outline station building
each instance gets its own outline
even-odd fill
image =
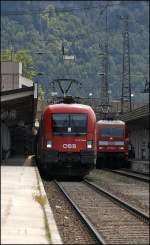
[[[150,152],[150,148],[149,129],[149,104],[147,104],[143,106],[135,109],[130,112],[125,113],[121,115],[120,115],[119,119],[125,121],[128,127],[129,133],[129,139],[134,148],[135,152],[135,159],[140,160],[144,160],[148,161],[149,160]]]
[[[32,128],[34,124],[36,111],[37,101],[37,85],[32,80],[28,79],[22,75],[22,64],[13,62],[1,62],[1,77],[0,84],[1,92],[0,90],[1,96],[1,159],[2,161],[12,155],[25,154],[25,141],[32,133]],[[28,137],[26,136],[28,131]],[[30,145],[29,147],[30,151],[31,149]]]

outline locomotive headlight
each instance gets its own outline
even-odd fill
[[[92,149],[92,141],[87,141],[87,149]]]
[[[47,148],[52,148],[52,141],[48,140],[47,143]]]

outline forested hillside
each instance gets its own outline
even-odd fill
[[[33,66],[29,68],[42,75],[32,78],[44,85],[47,94],[49,93],[48,86],[49,82],[56,78],[74,78],[79,80],[83,85],[80,91],[73,88],[74,94],[86,97],[91,91],[95,97],[99,97],[100,91],[101,56],[100,53],[102,53],[101,46],[104,42],[105,38],[105,13],[107,1],[16,1],[1,1],[1,46],[2,50],[13,48],[17,52],[22,49],[27,50],[32,57],[33,61]],[[149,12],[148,1],[109,1],[108,14],[109,72],[108,82],[113,98],[120,98],[121,94],[122,51],[122,23],[119,17],[128,14],[129,22],[130,51],[131,63],[131,86],[133,92],[140,91],[144,88],[145,77],[149,75],[149,41],[149,30],[148,26]],[[64,44],[65,54],[72,54],[76,56],[75,62],[64,63],[62,56],[62,41]]]

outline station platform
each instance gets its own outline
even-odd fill
[[[140,160],[137,160],[129,159],[130,166],[131,170],[139,172],[146,174],[149,174],[150,172],[150,162],[147,160],[142,160],[144,161]]]
[[[34,164],[31,164],[32,157],[24,158],[20,157],[9,161],[1,166],[1,244],[62,244],[62,241],[58,231],[57,226],[55,222],[51,208],[49,205],[42,181],[37,168]]]

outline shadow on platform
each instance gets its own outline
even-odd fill
[[[11,157],[6,160],[4,160],[1,162],[1,166],[36,166],[34,155],[30,155],[26,156],[22,155],[17,155],[12,157]]]

